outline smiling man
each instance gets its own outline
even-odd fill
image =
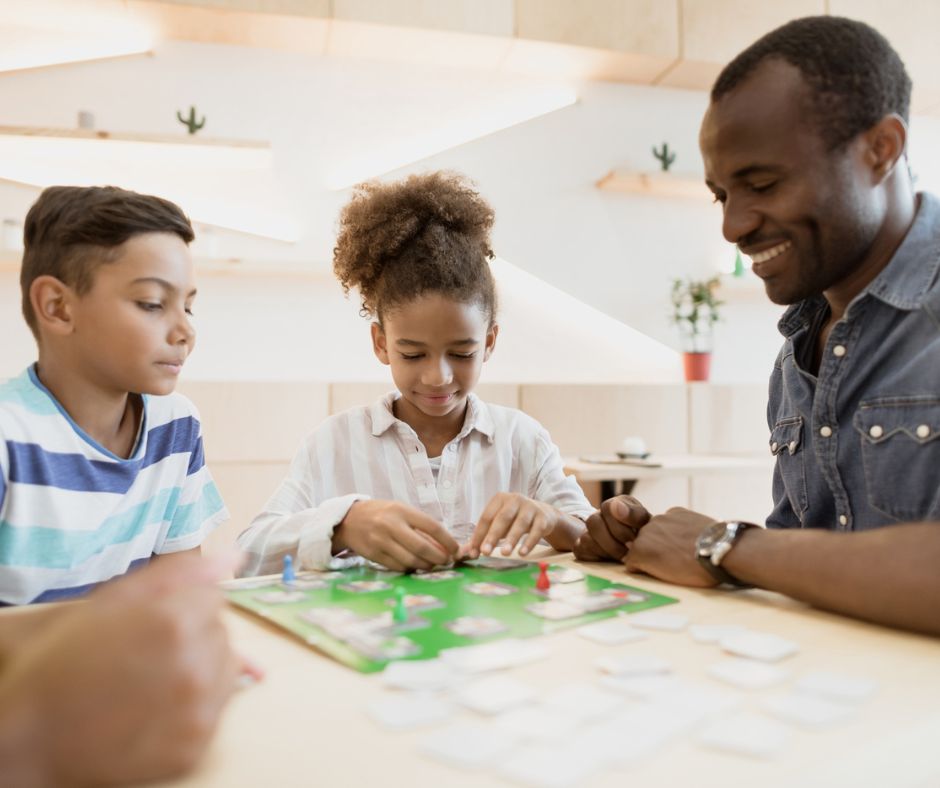
[[[777,459],[773,483],[774,507],[764,526],[718,520],[678,507],[652,518],[640,502],[626,496],[606,501],[575,549],[581,559],[622,559],[628,568],[686,585],[751,585],[779,591],[826,609],[894,626],[940,635],[940,243],[940,201],[928,194],[915,194],[905,154],[911,82],[898,55],[878,32],[859,22],[832,16],[796,20],[762,37],[727,66],[716,81],[699,136],[707,183],[722,207],[724,236],[748,255],[772,302],[791,305],[778,325],[785,340],[771,374],[768,418],[770,447]]]

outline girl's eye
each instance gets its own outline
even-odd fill
[[[162,304],[158,303],[140,301],[136,303],[142,310],[149,312],[154,312],[158,311],[162,309]]]
[[[467,360],[471,359],[475,357],[476,353],[461,354],[457,353],[453,353],[452,356],[457,359],[463,360]]]
[[[193,317],[194,317],[194,313],[191,307],[185,307],[185,312],[188,316]]]
[[[422,358],[422,354],[410,354],[412,355],[405,354],[401,354],[402,359],[410,361],[416,360]]]

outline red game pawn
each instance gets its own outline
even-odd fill
[[[549,589],[551,584],[547,572],[548,564],[544,562],[538,563],[539,569],[539,574],[536,581],[536,589],[543,592],[547,592]]]

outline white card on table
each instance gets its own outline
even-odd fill
[[[498,771],[501,775],[521,784],[535,788],[563,788],[582,784],[588,778],[600,769],[600,763],[569,747],[564,747],[545,745],[524,745],[514,751],[512,755],[504,760]]]
[[[516,741],[512,736],[497,730],[493,727],[471,722],[458,722],[442,730],[431,734],[421,742],[420,752],[457,768],[482,768],[490,765],[507,754],[514,748]]]
[[[719,624],[694,624],[689,627],[689,633],[695,642],[707,644],[717,643],[723,638],[732,635],[738,635],[748,630],[745,626],[732,624],[725,625]]]
[[[752,631],[745,632],[724,637],[720,641],[721,648],[735,655],[768,662],[775,662],[796,654],[800,648],[797,643],[772,634]]]
[[[405,730],[438,723],[452,716],[455,711],[454,706],[448,702],[429,695],[417,694],[408,694],[385,698],[372,702],[368,707],[369,714],[377,722],[388,729],[397,730]]]
[[[447,664],[459,671],[473,673],[509,668],[539,660],[548,656],[548,650],[543,644],[521,639],[509,638],[473,646],[451,648],[440,651],[438,656]]]
[[[381,679],[384,684],[393,688],[416,691],[429,691],[445,689],[464,680],[464,676],[455,672],[451,667],[438,659],[410,660],[398,661],[388,664],[381,675]]]
[[[854,711],[853,707],[831,701],[812,695],[794,692],[766,699],[762,708],[779,719],[809,728],[820,728],[835,724],[848,718]]]
[[[599,657],[594,664],[603,672],[617,676],[630,676],[669,673],[673,671],[670,662],[656,656],[639,654],[628,654],[624,655],[610,655]]]
[[[700,735],[700,742],[707,747],[727,752],[755,757],[770,758],[781,752],[787,743],[789,732],[781,725],[762,716],[750,713],[741,713],[729,718],[715,721],[707,725]]]
[[[555,709],[539,705],[526,705],[497,716],[493,722],[492,727],[518,739],[545,742],[562,740],[572,734],[581,722],[579,718]]]
[[[623,707],[623,699],[615,694],[601,690],[597,686],[587,683],[576,683],[559,687],[546,694],[542,699],[543,705],[549,709],[561,712],[572,718],[585,720],[603,716]]]
[[[731,685],[744,689],[761,689],[780,683],[788,678],[788,672],[769,664],[741,658],[730,658],[711,665],[706,671],[710,676]]]
[[[796,682],[795,687],[797,691],[815,695],[832,700],[855,703],[865,700],[873,694],[877,688],[877,682],[862,677],[845,675],[828,672],[819,671],[807,674]]]
[[[633,614],[621,613],[619,615],[629,616],[629,623],[633,626],[643,629],[673,632],[677,632],[686,628],[689,622],[687,617],[679,614],[653,610]]]
[[[625,694],[631,697],[641,699],[649,699],[667,691],[679,682],[678,678],[673,675],[661,674],[648,674],[644,675],[612,675],[601,677],[601,685]]]
[[[452,696],[454,700],[463,706],[482,714],[496,714],[532,701],[536,694],[532,687],[516,679],[507,676],[495,675],[474,680],[456,689]]]
[[[594,642],[606,645],[617,645],[642,640],[648,637],[646,633],[636,629],[620,617],[599,621],[580,627],[575,630],[578,635]]]

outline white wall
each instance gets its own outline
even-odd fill
[[[219,255],[308,262],[327,272],[337,211],[349,194],[327,191],[323,182],[338,160],[466,113],[486,112],[493,93],[524,92],[527,83],[519,78],[227,47],[175,43],[148,57],[0,75],[2,123],[71,126],[79,108],[94,111],[101,129],[174,133],[176,110],[194,104],[208,117],[206,135],[269,139],[274,145],[275,180],[288,211],[303,231],[301,240],[293,245],[219,232]],[[705,275],[731,264],[731,248],[721,239],[719,208],[704,201],[614,195],[598,191],[592,184],[612,167],[656,168],[649,148],[666,140],[677,152],[676,171],[701,175],[695,135],[707,99],[702,93],[609,84],[579,85],[579,104],[430,157],[403,171],[451,166],[472,176],[496,208],[495,248],[502,258],[654,339],[676,346],[676,337],[666,315],[669,278],[678,275]],[[385,375],[372,357],[354,303],[342,301],[330,277],[293,279],[255,276],[203,278],[198,304],[200,346],[187,374],[207,379],[374,379]],[[544,368],[544,355],[526,367],[527,348],[548,343],[553,376],[578,382],[635,380],[630,349],[610,355],[621,334],[607,322],[582,331],[550,322],[540,326],[515,317],[516,343],[504,332],[492,370],[498,380],[522,380]],[[774,325],[780,309],[756,297],[727,305],[713,365],[715,381],[765,381],[779,342]],[[16,276],[0,272],[0,377],[15,373],[33,354],[28,333],[19,323]],[[924,183],[940,181],[940,121],[917,122],[911,148]],[[0,184],[0,216],[21,219],[35,191]],[[255,197],[248,183],[238,199],[249,202]],[[591,339],[591,331],[607,334],[607,344]],[[258,210],[270,210],[269,200],[260,195]]]

